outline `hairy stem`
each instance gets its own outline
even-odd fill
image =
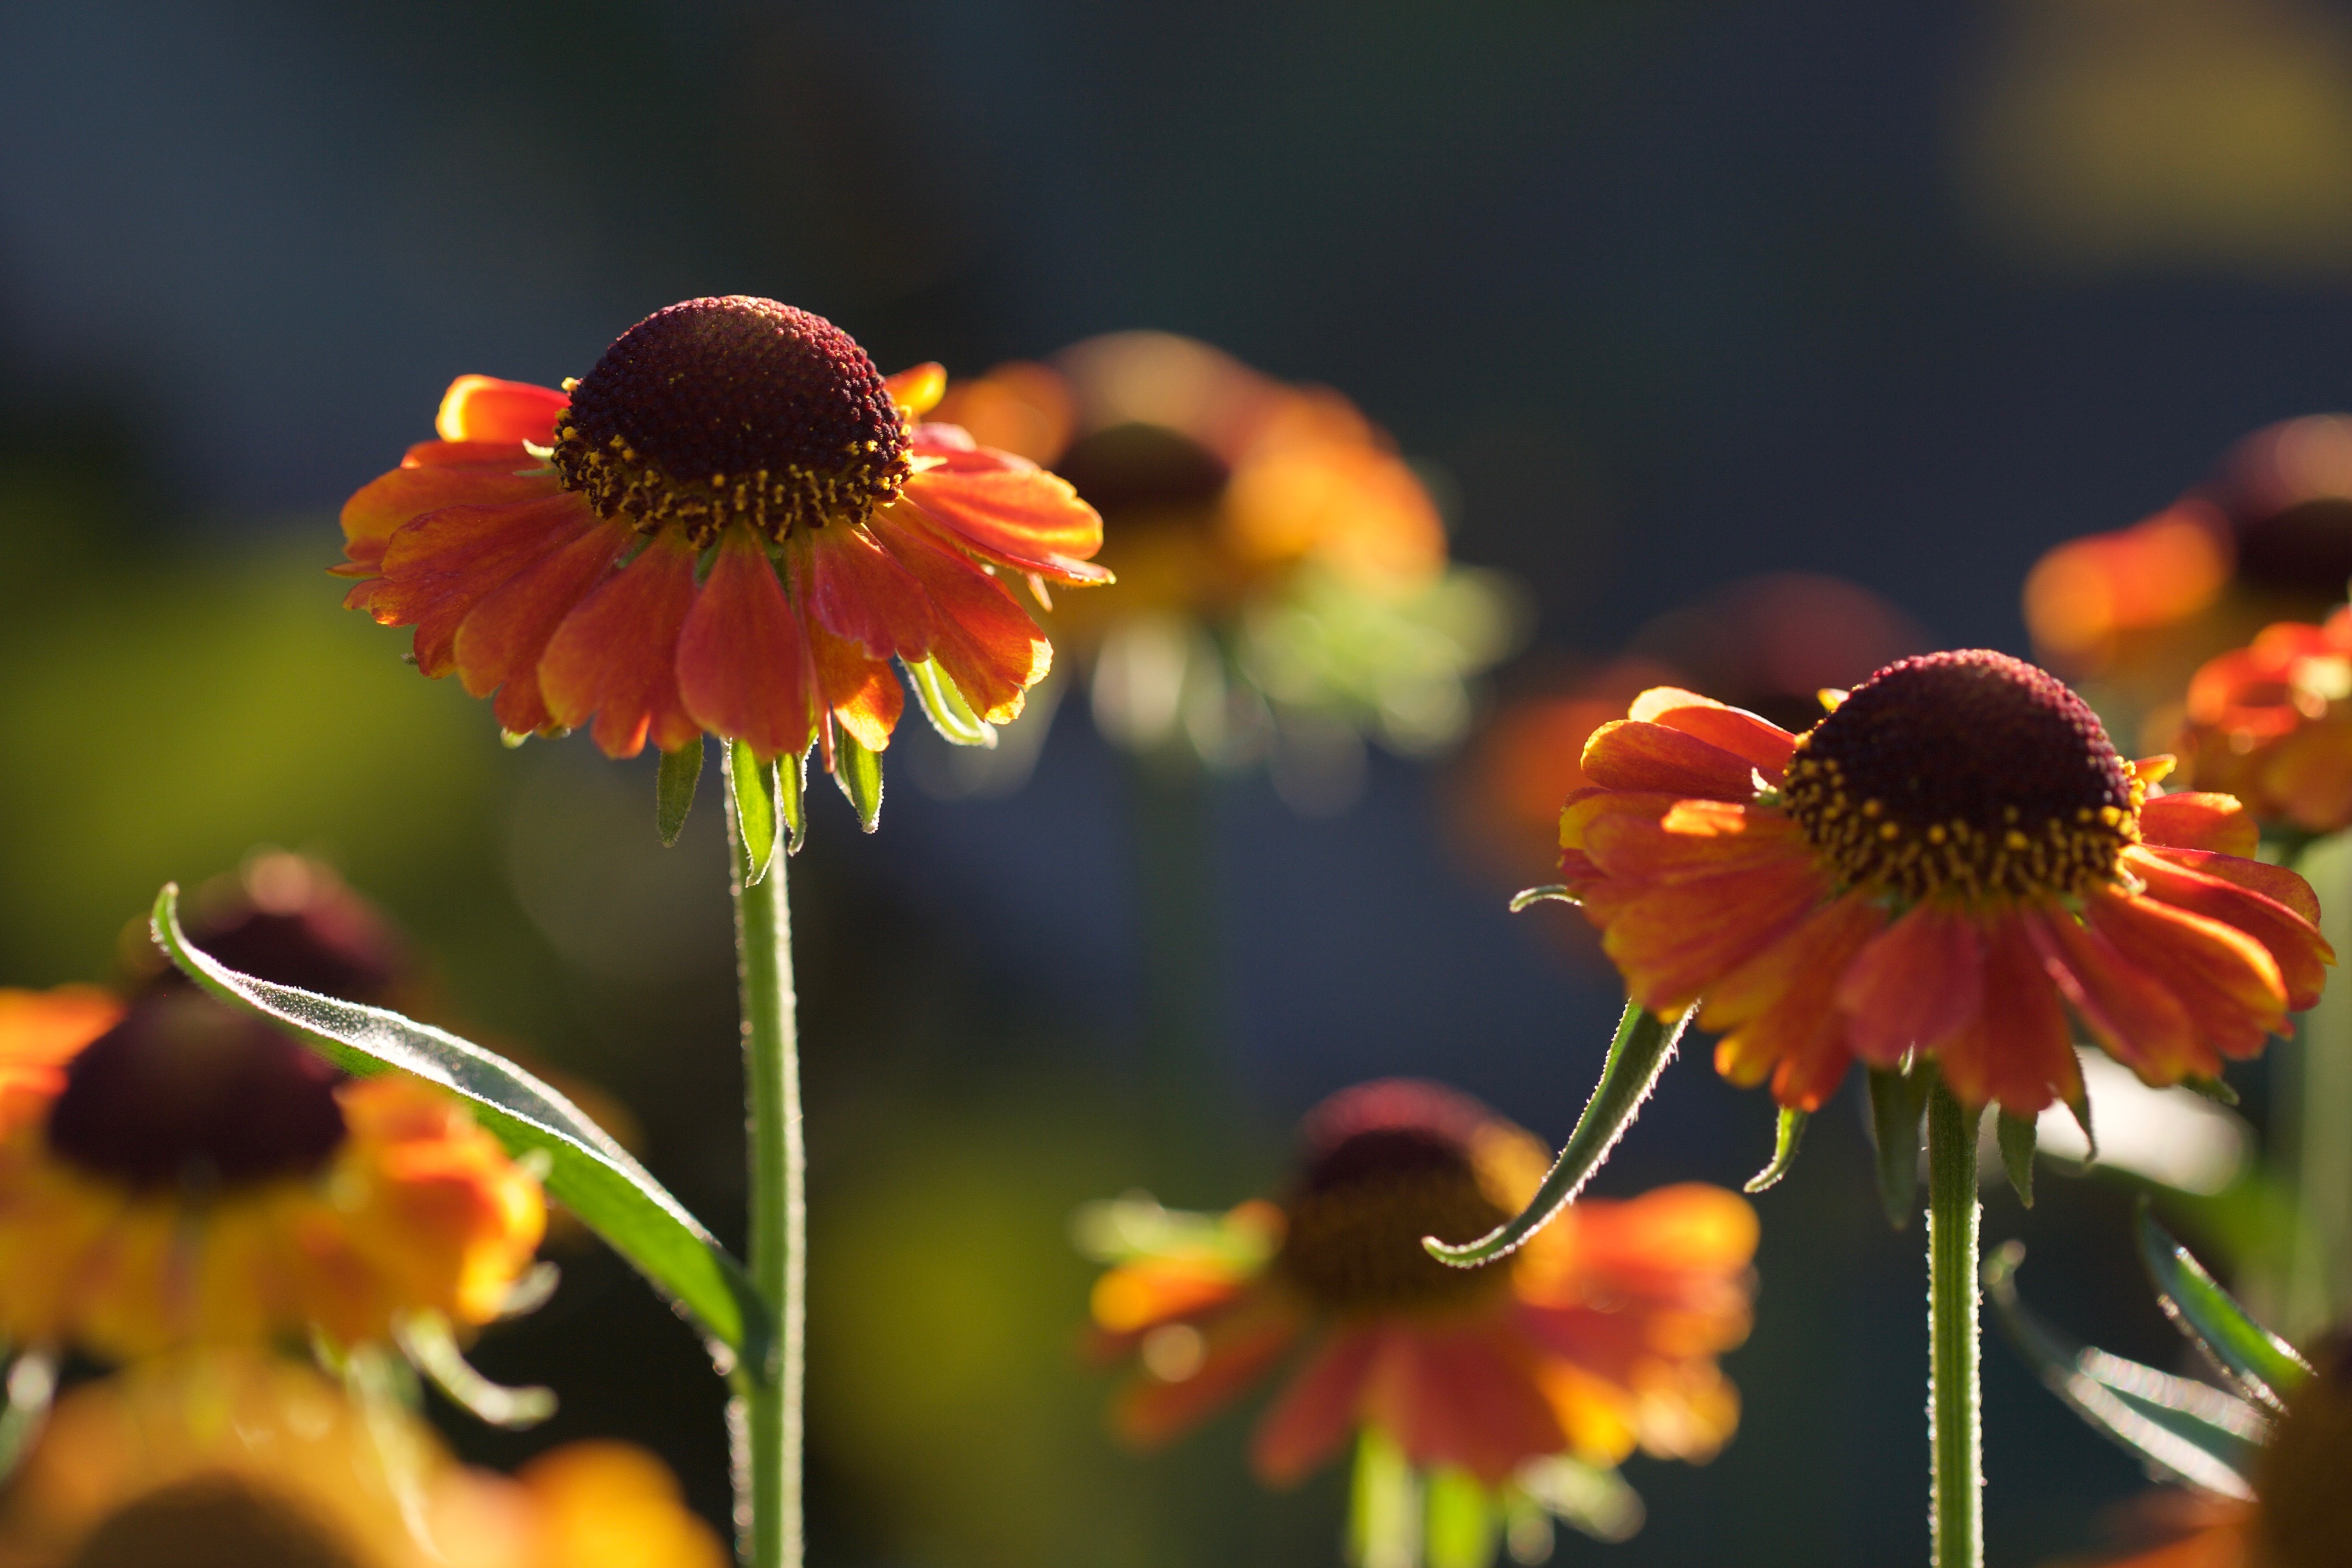
[[[740,1380],[747,1449],[739,1483],[738,1524],[745,1561],[754,1568],[798,1568],[803,1559],[802,1482],[806,1281],[805,1159],[797,1058],[796,1001],[793,974],[785,855],[778,847],[760,881],[746,887],[750,866],[731,797],[729,813],[745,1069],[750,1162],[750,1270],[753,1287],[775,1312],[776,1334],[767,1364],[743,1368]],[[760,787],[753,780],[737,780],[729,769],[729,787]]]
[[[1938,1078],[1931,1087],[1927,1108],[1929,1173],[1928,1242],[1931,1356],[1930,1402],[1932,1463],[1931,1520],[1934,1568],[1982,1568],[1982,1484],[1977,1127],[1982,1112],[1964,1108]]]

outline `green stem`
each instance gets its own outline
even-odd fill
[[[731,793],[738,782],[730,768],[728,817],[732,852],[730,888],[736,917],[750,1148],[750,1270],[753,1287],[774,1311],[777,1333],[768,1365],[745,1368],[739,1381],[748,1439],[747,1475],[739,1483],[739,1523],[750,1568],[798,1568],[803,1558],[802,1485],[806,1279],[805,1159],[797,1059],[796,1012],[784,853],[777,847],[761,881],[746,887],[749,863]]]
[[[1965,1109],[1938,1078],[1932,1083],[1927,1106],[1929,1181],[1928,1227],[1931,1356],[1932,1534],[1934,1568],[1982,1568],[1982,1479],[1977,1129],[1982,1111]]]

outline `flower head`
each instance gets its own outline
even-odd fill
[[[125,998],[91,987],[0,991],[0,1336],[18,1344],[77,1343],[101,1355],[129,1359],[187,1342],[254,1342],[315,1330],[343,1345],[388,1340],[404,1314],[436,1312],[461,1326],[497,1317],[540,1242],[545,1214],[539,1186],[450,1095],[398,1074],[354,1082],[256,1016],[215,1002],[166,972]],[[406,984],[395,942],[378,916],[310,863],[273,856],[250,866],[241,894],[215,890],[200,901],[196,936],[264,977],[372,1000]]]
[[[926,674],[914,684],[926,703],[940,684],[987,721],[1010,720],[1050,664],[1051,646],[994,574],[1078,585],[1109,581],[1089,560],[1101,542],[1100,519],[1063,481],[1013,455],[978,446],[957,426],[919,421],[946,385],[936,364],[884,378],[855,341],[822,318],[771,300],[738,296],[685,301],[639,321],[564,391],[466,375],[449,388],[431,441],[354,496],[342,511],[352,604],[383,624],[415,626],[415,659],[427,676],[456,673],[514,735],[588,726],[607,755],[683,748],[705,731],[744,742],[763,759],[822,746],[829,767],[840,734],[875,752],[886,747],[904,706],[892,658]]]
[[[13,1482],[0,1521],[0,1559],[23,1568],[130,1568],[133,1564],[197,1562],[264,1568],[719,1568],[730,1559],[712,1531],[683,1506],[675,1479],[655,1457],[625,1443],[569,1443],[538,1457],[512,1479],[458,1464],[415,1414],[380,1397],[363,1404],[307,1367],[243,1350],[167,1356],[76,1389],[60,1401]]]
[[[2325,624],[2279,623],[2266,627],[2249,646],[2221,654],[2200,668],[2190,683],[2182,745],[2189,759],[2191,779],[2198,786],[2226,791],[2240,797],[2258,820],[2325,834],[2352,824],[2352,607],[2338,609]]]
[[[1492,1492],[1522,1483],[1528,1467],[1555,1459],[1606,1468],[1634,1450],[1703,1461],[1731,1434],[1738,1399],[1714,1361],[1747,1333],[1755,1220],[1744,1201],[1711,1186],[1671,1186],[1629,1201],[1586,1200],[1502,1266],[1467,1272],[1439,1265],[1418,1244],[1425,1234],[1464,1238],[1486,1231],[1523,1205],[1543,1175],[1547,1152],[1528,1134],[1463,1096],[1427,1083],[1389,1079],[1341,1092],[1308,1117],[1302,1170],[1280,1205],[1253,1201],[1219,1218],[1172,1215],[1154,1205],[1108,1205],[1089,1216],[1100,1253],[1118,1263],[1096,1284],[1092,1310],[1103,1352],[1138,1363],[1114,1412],[1121,1434],[1147,1446],[1171,1438],[1241,1394],[1303,1343],[1303,1361],[1256,1428],[1252,1464],[1268,1484],[1289,1485],[1323,1464],[1359,1429],[1394,1443],[1412,1467],[1464,1473]]]
[[[1891,1068],[1916,1051],[1935,1058],[1960,1099],[2031,1117],[2057,1099],[2078,1104],[2082,1090],[2066,1016],[2071,1012],[2106,1050],[2151,1084],[2218,1075],[2223,1058],[2252,1056],[2317,995],[2333,952],[2317,932],[2317,901],[2299,876],[2253,860],[2254,826],[2233,798],[2208,794],[2151,795],[2171,761],[2124,762],[2093,712],[2053,677],[2005,655],[1976,649],[1904,659],[1880,671],[1801,736],[1687,690],[1655,689],[1589,739],[1581,763],[1593,786],[1571,795],[1561,818],[1563,875],[1641,1005],[1665,1014],[1699,1005],[1698,1023],[1720,1034],[1717,1068],[1741,1083],[1770,1079],[1782,1102],[1810,1110],[1830,1095],[1853,1059]]]

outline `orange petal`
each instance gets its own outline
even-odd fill
[[[509,733],[529,733],[550,721],[540,698],[537,672],[540,658],[558,626],[606,576],[635,535],[629,523],[613,521],[590,529],[522,571],[487,596],[465,618],[455,638],[454,652],[460,680],[476,698],[500,689],[499,721]]]
[[[2081,1091],[2080,1071],[2059,995],[2021,920],[1996,919],[1983,931],[1982,1004],[1972,1022],[1934,1052],[1947,1084],[1963,1103],[1978,1107],[1995,1100],[2014,1115],[2031,1118],[2057,1100],[2076,1100]]]
[[[1532,1367],[1533,1352],[1511,1330],[1508,1317],[1484,1325],[1457,1327],[1395,1327],[1384,1336],[1381,1357],[1370,1381],[1366,1415],[1397,1439],[1410,1460],[1422,1467],[1461,1466],[1490,1486],[1500,1484],[1528,1460],[1562,1451],[1568,1437]]]
[[[1004,588],[970,559],[910,530],[891,526],[877,519],[884,543],[921,585],[930,599],[934,619],[932,654],[982,718],[995,723],[1008,722],[1021,712],[1025,689],[1044,677],[1051,664],[1051,643]]]
[[[404,452],[401,467],[471,467],[508,472],[546,468],[546,462],[532,456],[520,441],[446,441],[437,439],[411,445]]]
[[[1718,1073],[1737,1083],[1752,1085],[1771,1075],[1775,1096],[1782,1104],[1816,1110],[1843,1079],[1852,1059],[1833,996],[1840,979],[1860,949],[1885,925],[1885,912],[1870,900],[1848,895],[1828,903],[1706,990],[1701,1026],[1723,1033],[1715,1056]]]
[[[1285,1488],[1297,1484],[1331,1458],[1349,1436],[1356,1424],[1358,1407],[1381,1342],[1378,1331],[1360,1327],[1339,1331],[1318,1346],[1261,1418],[1251,1439],[1250,1458],[1253,1473],[1266,1486]]]
[[[1119,1394],[1112,1411],[1113,1428],[1124,1440],[1140,1447],[1156,1447],[1192,1428],[1259,1380],[1291,1346],[1302,1325],[1299,1310],[1268,1291],[1260,1291],[1239,1299],[1232,1309],[1201,1322],[1204,1354],[1191,1376],[1171,1384],[1142,1373]]]
[[[1663,687],[1647,689],[1635,699],[1627,715],[1628,719],[1662,723],[1740,755],[1776,783],[1783,773],[1795,747],[1794,735],[1756,714],[1678,688]]]
[[[904,707],[904,690],[888,663],[867,657],[858,644],[834,637],[820,625],[807,626],[818,706],[833,714],[835,721],[866,750],[879,752],[887,748]]]
[[[606,755],[617,758],[636,755],[649,735],[658,749],[673,752],[699,737],[701,728],[686,710],[678,693],[677,668],[680,631],[695,595],[696,552],[680,535],[667,531],[656,536],[629,566],[601,585],[562,623],[539,663],[540,686],[555,722],[575,730],[594,714],[593,741]]]
[[[2105,931],[2077,921],[2069,910],[2021,912],[2049,973],[2070,1005],[2108,1053],[2152,1084],[2169,1084],[2192,1072],[2211,1076],[2219,1071],[2219,1057],[2201,1039],[2186,1008],[2158,977],[2126,958]]]
[[[527,567],[556,552],[591,529],[595,518],[580,497],[561,492],[534,501],[501,507],[452,507],[428,513],[400,529],[386,544],[382,566],[386,580],[374,585],[365,605],[379,625],[416,625],[415,651],[422,672],[438,679],[454,668],[454,644],[460,624],[481,600]]]
[[[907,505],[945,542],[997,563],[1075,584],[1108,583],[1112,574],[1087,560],[1102,547],[1102,522],[1099,514],[1061,477],[1035,468],[976,469],[946,465],[915,473],[907,482],[903,495]]]
[[[872,658],[919,661],[929,654],[935,634],[934,617],[924,588],[865,528],[828,525],[796,537],[789,551],[796,598],[814,624],[862,646]]]
[[[1654,722],[1627,720],[1604,724],[1591,733],[1582,752],[1580,765],[1591,783],[1609,789],[1659,792],[1740,803],[1753,799],[1755,765],[1745,757],[1675,729]]]
[[[1675,801],[1659,819],[1639,810],[1597,813],[1580,835],[1582,852],[1608,876],[1638,881],[1675,880],[1776,863],[1807,853],[1795,825],[1783,815],[1712,800]]]
[[[2263,944],[2233,926],[2149,899],[2103,889],[2085,900],[2085,920],[2111,941],[2125,958],[2144,972],[2163,976],[2167,987],[2185,1007],[2201,1037],[2226,1057],[2248,1058],[2260,1054],[2270,1036],[2285,1026],[2286,990],[2275,960]]]
[[[440,438],[451,442],[530,442],[544,447],[553,443],[556,417],[569,406],[567,394],[534,384],[471,374],[457,377],[445,395],[435,422]]]
[[[2231,857],[2207,856],[2186,850],[2158,851],[2126,850],[2124,864],[2145,882],[2149,897],[2217,921],[2250,934],[2270,952],[2284,979],[2290,1011],[2304,1011],[2315,1004],[2335,953],[2311,921],[2296,906],[2317,911],[2307,884],[2292,872]]]
[[[2316,723],[2304,724],[2281,742],[2261,772],[2262,784],[2277,806],[2294,824],[2313,832],[2330,833],[2352,822],[2352,726],[2338,712]]]
[[[1769,866],[1658,885],[1637,892],[1620,910],[1605,920],[1603,948],[1619,968],[1632,994],[1649,1009],[1663,1013],[1679,1011],[1823,901],[1827,888],[1808,858],[1792,856]],[[1588,917],[1598,906],[1587,903]]]
[[[678,646],[678,689],[686,709],[702,727],[722,736],[743,740],[760,759],[803,753],[814,737],[814,710],[810,659],[803,622],[785,595],[762,544],[740,523],[723,536],[714,566],[684,621]]]
[[[546,477],[522,477],[505,470],[454,467],[416,467],[394,469],[364,486],[344,504],[340,517],[349,552],[358,559],[354,546],[372,542],[380,544],[404,525],[426,513],[452,506],[499,507],[536,500],[559,492],[555,481]]]
[[[938,405],[946,391],[948,379],[944,366],[935,362],[928,362],[886,377],[884,385],[893,402],[909,417],[919,417]]]
[[[2144,841],[2152,845],[2220,852],[2235,856],[2252,857],[2259,843],[2259,826],[2237,798],[2229,795],[2198,792],[2185,792],[2152,798],[2143,805],[2140,822]]]
[[[1855,1055],[1874,1066],[1894,1067],[1912,1049],[1930,1049],[1969,1024],[1979,1011],[1985,983],[1982,949],[1976,927],[1960,912],[1934,903],[1921,903],[1863,947],[1838,984],[1835,1005],[1846,1020],[1846,1040]]]

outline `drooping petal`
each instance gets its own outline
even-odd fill
[[[919,417],[937,405],[945,394],[948,383],[946,369],[937,362],[927,362],[885,377],[885,387],[893,403],[912,417]]]
[[[1026,689],[1043,678],[1051,665],[1051,642],[1000,584],[968,558],[914,531],[896,527],[877,517],[877,530],[889,551],[922,586],[931,601],[934,621],[932,654],[982,718],[1001,724],[1019,716]]]
[[[1381,1353],[1368,1385],[1366,1415],[1395,1437],[1410,1460],[1421,1467],[1461,1466],[1490,1486],[1499,1484],[1528,1459],[1559,1452],[1568,1445],[1566,1434],[1535,1373],[1533,1348],[1519,1339],[1507,1317],[1483,1322],[1391,1327],[1383,1335]]]
[[[1855,955],[1885,926],[1885,913],[1872,900],[1852,895],[1831,901],[1707,988],[1699,1023],[1721,1035],[1715,1058],[1718,1073],[1734,1082],[1752,1086],[1770,1075],[1776,1100],[1801,1110],[1816,1110],[1843,1080],[1851,1062],[1843,1021],[1833,1004],[1838,983]]]
[[[436,429],[444,441],[530,442],[544,447],[552,443],[557,417],[569,406],[569,395],[555,389],[469,374],[457,378],[447,390],[436,416]]]
[[[2212,793],[2183,792],[2153,798],[2143,804],[2140,819],[2143,839],[2147,844],[2252,857],[2259,843],[2259,826],[2235,796]]]
[[[761,759],[804,752],[813,738],[815,709],[810,656],[803,622],[787,596],[761,542],[740,523],[724,534],[709,575],[687,616],[678,644],[678,689],[687,710],[702,727],[720,736],[743,740]]]
[[[532,563],[554,554],[591,530],[596,519],[579,497],[561,492],[537,500],[503,507],[451,507],[425,514],[394,532],[385,548],[382,566],[385,580],[375,585],[366,607],[379,625],[415,625],[415,650],[419,667],[425,675],[440,678],[454,668],[454,644],[460,624],[480,601]]]
[[[1580,766],[1591,784],[1611,790],[1645,791],[1741,803],[1753,798],[1755,764],[1745,757],[1676,729],[1650,721],[1614,721],[1594,731],[1582,751]]]
[[[454,467],[484,468],[512,473],[526,470],[546,470],[546,461],[534,456],[519,441],[448,441],[437,439],[412,444],[404,454],[401,467]]]
[[[2259,1054],[2270,1035],[2285,1027],[2286,989],[2276,962],[2263,943],[2233,926],[2150,899],[2102,889],[2085,900],[2085,919],[2130,962],[2143,971],[2163,976],[2168,989],[2185,1006],[2201,1037],[2226,1057],[2247,1058]]]
[[[862,646],[873,660],[896,657],[917,662],[928,656],[937,632],[929,597],[917,579],[863,527],[829,525],[795,535],[787,548],[798,602],[815,625]]]
[[[1108,583],[1112,574],[1089,560],[1102,546],[1102,523],[1099,514],[1061,477],[1035,468],[976,468],[950,462],[916,472],[906,483],[901,510],[910,510],[944,542],[992,562],[1074,584]]]
[[[2261,782],[2279,810],[2293,823],[2314,832],[2332,832],[2352,819],[2352,725],[2338,713],[2320,721],[2303,725],[2279,743],[2260,772]]]
[[[2152,1084],[2170,1084],[2190,1072],[2213,1075],[2220,1063],[2212,1049],[2200,1037],[2186,1008],[2161,978],[2127,959],[2102,929],[2076,921],[2069,910],[2021,911],[2025,925],[2060,992],[2106,1052]]]
[[[1124,1440],[1139,1447],[1157,1447],[1190,1429],[1253,1385],[1287,1352],[1304,1325],[1299,1308],[1275,1291],[1261,1290],[1244,1296],[1229,1310],[1204,1320],[1198,1325],[1202,1348],[1197,1365],[1178,1381],[1165,1381],[1146,1370],[1122,1390],[1112,1408],[1112,1426]]]
[[[1723,976],[1758,952],[1822,901],[1827,891],[1821,874],[1807,858],[1791,856],[1769,865],[1716,876],[1661,884],[1634,892],[1622,909],[1612,910],[1588,900],[1587,917],[1605,921],[1602,945],[1625,977],[1629,993],[1653,1012],[1667,1013],[1684,1008]]]
[[[811,624],[807,626],[818,706],[868,751],[885,751],[904,709],[904,690],[888,663],[869,658],[857,643],[833,637],[822,625]]]
[[[1995,918],[1982,931],[1982,1004],[1972,1021],[1937,1047],[1935,1055],[1947,1084],[1962,1102],[1975,1107],[1996,1101],[2013,1115],[2031,1118],[2056,1100],[2074,1101],[2081,1093],[2080,1071],[2059,995],[2021,920]]]
[[[1659,817],[1641,810],[1598,812],[1580,835],[1581,850],[1608,876],[1643,881],[1680,879],[1776,863],[1806,854],[1797,826],[1783,815],[1711,800],[1675,801]],[[1642,797],[1616,796],[1619,801]]]
[[[1261,1418],[1253,1435],[1250,1456],[1253,1471],[1263,1483],[1281,1489],[1298,1483],[1337,1453],[1355,1426],[1359,1406],[1381,1342],[1381,1331],[1369,1326],[1338,1329],[1317,1348]]]
[[[586,531],[557,551],[529,566],[483,599],[462,622],[453,646],[460,679],[473,697],[499,692],[493,711],[509,733],[528,734],[551,722],[540,690],[537,665],[557,627],[605,578],[635,535],[626,521],[609,521]]]
[[[1853,1054],[1874,1066],[1893,1067],[1913,1049],[1930,1049],[1968,1025],[1978,1015],[1985,984],[1982,947],[1976,926],[1960,911],[1933,902],[1919,904],[1871,941],[1859,952],[1837,984],[1836,1005],[1846,1021],[1846,1038]]]
[[[2235,879],[2216,875],[2215,868],[2228,861],[2232,873],[2251,879],[2266,870],[2256,863],[2223,857],[2196,860],[2196,852],[2130,850],[2123,857],[2126,868],[2144,881],[2150,898],[2213,919],[2251,935],[2271,952],[2285,984],[2289,1009],[2300,1012],[2315,1004],[2335,954],[2314,923],[2287,904]],[[2274,880],[2274,889],[2295,897],[2292,889]],[[2308,885],[2294,879],[2307,898]]]
[[[1662,687],[1647,689],[1635,699],[1627,714],[1630,720],[1655,722],[1681,731],[1741,756],[1775,784],[1781,778],[1795,746],[1794,735],[1756,714],[1678,688]]]
[[[695,595],[696,552],[680,535],[667,531],[658,534],[628,566],[600,586],[562,623],[539,663],[540,684],[550,712],[557,724],[576,729],[594,714],[593,739],[604,754],[616,758],[636,755],[649,737],[659,750],[674,751],[698,738],[701,729],[684,706],[677,686],[677,650],[682,627]]]
[[[2196,873],[2231,882],[2280,904],[2300,919],[2316,927],[2322,916],[2315,891],[2307,880],[2293,869],[2231,853],[2168,847],[2147,848],[2129,858],[2134,867],[2144,857],[2152,857]]]
[[[354,561],[379,561],[393,532],[422,515],[453,506],[502,507],[545,498],[559,491],[552,479],[473,467],[405,467],[385,473],[363,487],[344,504],[340,517],[348,555]]]

